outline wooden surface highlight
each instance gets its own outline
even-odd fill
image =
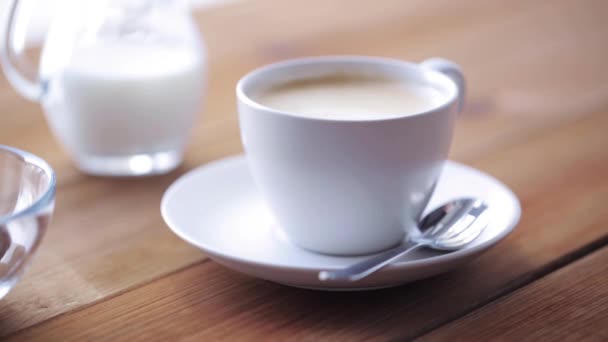
[[[507,340],[527,341],[556,340],[589,341],[608,341],[608,327],[606,323],[608,316],[608,288],[605,283],[608,272],[608,249],[605,248],[543,278],[524,288],[423,337],[420,341],[442,341],[458,339],[465,340],[490,340],[498,335]]]

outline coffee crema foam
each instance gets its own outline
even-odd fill
[[[433,109],[445,102],[445,96],[431,86],[413,84],[406,81],[372,76],[346,75],[340,74],[292,81],[274,86],[254,96],[254,100],[267,107],[280,111],[313,118],[341,120],[373,120],[413,115]]]

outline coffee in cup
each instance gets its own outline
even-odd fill
[[[439,106],[445,101],[444,96],[432,87],[404,82],[403,80],[368,75],[342,74],[337,73],[314,78],[299,79],[277,85],[259,94],[254,95],[253,99],[260,104],[275,110],[292,113],[313,118],[341,120],[372,120],[396,117],[424,112]]]

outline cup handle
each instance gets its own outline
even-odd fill
[[[424,61],[420,64],[423,68],[426,68],[441,72],[447,76],[454,81],[457,86],[458,90],[458,112],[461,112],[464,106],[466,87],[464,76],[462,70],[459,65],[453,62],[446,59],[440,58],[431,58]]]

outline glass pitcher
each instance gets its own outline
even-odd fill
[[[16,23],[16,15],[20,1],[11,0],[9,18],[6,23],[4,46],[0,55],[0,61],[7,78],[16,90],[30,100],[40,102],[52,131],[83,172],[99,175],[122,176],[156,174],[168,172],[180,164],[188,136],[201,107],[205,82],[205,52],[200,36],[186,5],[176,0],[69,0],[57,1],[56,12],[52,19],[42,48],[38,70],[30,77],[16,67],[24,62],[19,53],[24,41],[22,31]]]

